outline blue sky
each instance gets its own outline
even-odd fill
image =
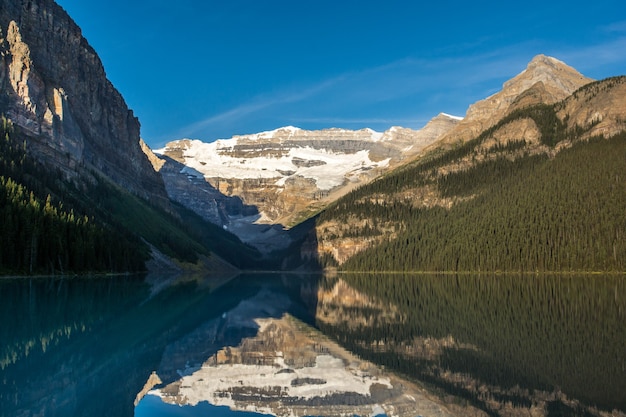
[[[626,9],[621,1],[563,1],[487,2],[413,1],[199,0],[110,0],[106,1],[56,0],[83,29],[83,34],[99,54],[108,76],[141,121],[143,139],[155,149],[169,141],[186,137],[207,141],[291,125],[307,129],[331,127],[386,129],[394,124],[418,129],[440,112],[463,116],[470,104],[499,90],[503,82],[521,72],[534,55],[541,53],[558,58],[588,76],[597,79],[626,74]]]

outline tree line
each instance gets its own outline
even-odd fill
[[[86,180],[79,175],[71,179],[59,170],[43,165],[29,154],[28,138],[5,117],[0,118],[0,212],[0,274],[44,274],[98,272],[129,272],[145,270],[145,263],[150,257],[150,244],[169,257],[182,262],[197,263],[202,255],[207,258],[214,252],[231,264],[242,269],[264,267],[275,268],[278,261],[272,259],[266,260],[255,248],[243,244],[236,236],[209,222],[182,206],[172,202],[170,213],[128,192],[94,172],[89,173],[90,179]]]
[[[458,203],[449,209],[440,207],[424,208],[415,206],[412,202],[389,198],[387,202],[379,203],[362,198],[355,202],[345,201],[320,217],[320,221],[332,217],[347,220],[349,216],[374,219],[369,224],[390,223],[398,225],[397,237],[385,238],[381,244],[352,257],[341,267],[346,270],[449,271],[537,271],[583,270],[588,271],[624,271],[626,266],[626,187],[623,171],[626,155],[626,133],[610,139],[597,139],[561,152],[552,161],[544,156],[530,156],[513,161],[504,158],[474,167],[467,171],[447,175],[438,180],[437,187],[443,195],[475,195],[470,200]]]

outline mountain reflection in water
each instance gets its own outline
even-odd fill
[[[392,415],[542,415],[626,415],[626,377],[625,276],[557,276],[341,275],[341,279],[307,275],[252,274],[226,281],[218,279],[179,279],[169,285],[141,277],[1,280],[0,290],[0,416],[66,416],[243,415],[217,405],[275,415],[387,414]],[[177,411],[168,415],[172,403]],[[404,380],[388,370],[405,375]]]

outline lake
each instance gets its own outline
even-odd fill
[[[261,416],[394,415],[480,416],[626,416],[626,279],[624,275],[502,275],[342,274],[338,276],[283,274],[244,274],[237,277],[191,277],[149,276],[0,279],[0,416]]]

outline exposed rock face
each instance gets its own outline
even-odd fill
[[[82,35],[79,28],[60,6],[51,0],[5,0],[0,10],[0,110],[29,137],[28,147],[30,152],[44,163],[61,169],[67,178],[85,177],[89,169],[93,169],[134,193],[166,208],[168,200],[161,180],[140,148],[140,125],[120,94],[107,79],[100,59]]]
[[[589,131],[583,135],[583,139],[597,135],[612,136],[626,129],[626,76],[621,76],[599,81],[585,87],[563,101],[559,107],[558,116],[566,123],[568,128],[579,127]]]
[[[507,114],[516,109],[539,103],[552,104],[564,99],[570,95],[579,88],[593,80],[584,76],[564,63],[554,58],[543,55],[538,55],[531,60],[525,70],[510,80],[504,83],[501,91],[485,99],[472,104],[468,109],[465,117],[456,127],[445,134],[442,138],[443,143],[466,141],[475,137],[482,132],[495,124]]]
[[[241,223],[267,223],[291,226],[357,186],[408,160],[457,124],[460,119],[441,113],[419,131],[397,127],[381,133],[366,129],[355,131],[336,129],[309,131],[291,127],[207,143],[195,140],[181,140],[168,143],[164,149],[156,151],[166,163],[161,172],[171,198],[194,210],[205,218],[229,229],[246,241],[251,241],[250,229],[241,227]],[[238,206],[232,211],[225,202],[236,196],[242,200],[245,210]],[[198,179],[203,177],[210,185],[203,184]]]
[[[351,236],[351,233],[356,230],[361,230],[371,226],[368,222],[357,218],[353,218],[345,222],[327,221],[316,225],[315,231],[311,233],[307,236],[307,240],[301,248],[301,257],[304,259],[317,259],[322,255],[331,255],[340,265],[351,257],[377,244],[382,242],[384,238],[389,238],[397,235],[393,227],[386,228],[384,236],[382,234],[371,236]]]

